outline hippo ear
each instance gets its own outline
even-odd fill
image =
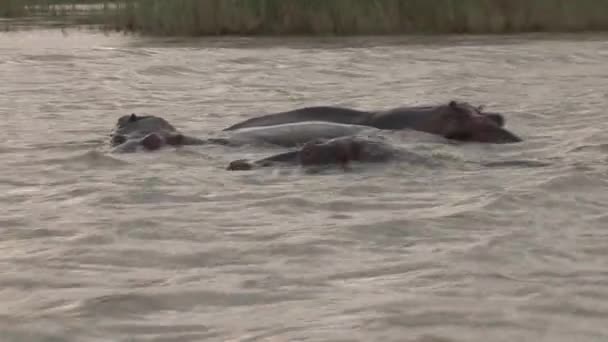
[[[452,108],[457,108],[458,106],[457,102],[453,100],[452,99],[449,103],[449,106]]]
[[[481,113],[485,108],[485,106],[484,105],[480,105],[476,108],[477,110],[477,111]]]
[[[129,122],[133,122],[137,121],[138,118],[137,118],[136,114],[132,113],[129,118]]]

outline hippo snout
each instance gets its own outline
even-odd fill
[[[498,136],[499,143],[514,143],[521,142],[524,140],[523,139],[511,132],[505,129],[500,128],[501,133]]]
[[[471,140],[487,143],[503,144],[510,143],[515,143],[523,141],[523,139],[506,129],[495,125],[487,125],[484,129],[476,131],[473,135]]]
[[[504,127],[505,123],[505,120],[503,115],[498,113],[491,112],[487,112],[483,114],[487,117],[486,118],[493,122],[498,126],[500,127]]]

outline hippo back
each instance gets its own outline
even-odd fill
[[[325,106],[319,106],[317,107],[307,107],[289,111],[266,115],[249,119],[224,129],[226,131],[249,127],[255,127],[276,125],[301,122],[310,121],[315,121],[330,122],[346,124],[360,124],[368,119],[372,114],[368,112],[346,108]]]
[[[436,113],[441,110],[441,106],[417,106],[413,107],[399,107],[388,110],[374,112],[367,124],[378,129],[390,130],[415,129],[422,126],[432,118],[434,113]]]
[[[358,134],[373,134],[379,130],[368,126],[344,124],[330,122],[310,121],[268,126],[243,128],[232,131],[231,140],[244,143],[262,142],[287,147],[297,146],[313,140],[324,139],[330,139],[338,137],[350,136]]]

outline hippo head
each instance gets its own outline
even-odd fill
[[[300,164],[304,166],[313,165],[338,164],[345,166],[351,161],[360,159],[361,146],[355,139],[334,139],[328,141],[320,140],[312,141],[304,144],[299,153]]]
[[[520,142],[523,140],[504,128],[505,121],[503,115],[496,113],[483,113],[481,109],[462,102],[451,101],[446,107],[441,116],[442,130],[443,136],[449,139],[464,141],[471,141],[489,143],[511,143]]]
[[[143,136],[150,133],[162,133],[175,132],[176,130],[170,123],[161,117],[151,116],[139,116],[135,114],[128,115],[125,115],[119,118],[116,123],[113,135],[136,135]]]

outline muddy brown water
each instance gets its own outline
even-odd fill
[[[317,39],[285,38],[157,39],[79,31],[32,30],[0,33],[0,209],[0,330],[5,341],[608,341],[608,170],[608,37],[601,35],[382,38],[377,37]],[[526,140],[514,145],[455,145],[427,142],[404,142],[402,147],[440,160],[444,166],[432,167],[407,163],[355,167],[350,173],[330,170],[312,174],[298,169],[274,169],[230,173],[223,169],[233,159],[262,157],[278,151],[271,148],[196,147],[125,155],[110,155],[104,143],[117,118],[131,112],[163,115],[186,133],[203,137],[253,115],[311,105],[338,105],[367,109],[441,102],[456,98],[506,113],[507,126]]]

